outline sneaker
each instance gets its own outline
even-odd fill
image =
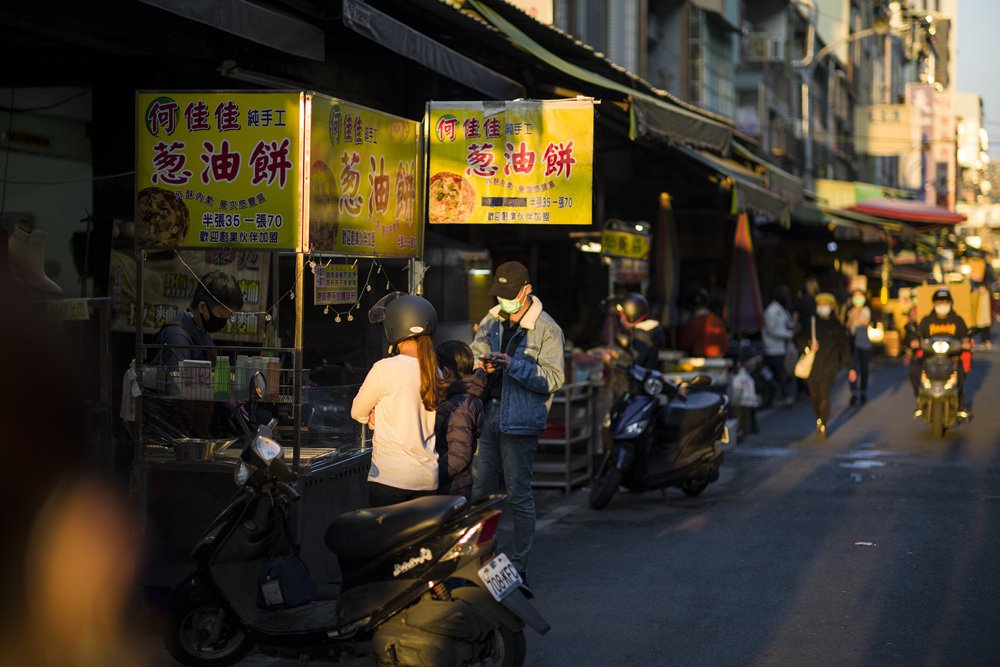
[[[965,421],[969,419],[969,413],[965,410],[959,410],[957,413],[957,419],[961,421]]]
[[[817,419],[816,426],[816,434],[819,439],[826,439],[826,426],[822,419]]]
[[[858,398],[856,395],[852,395],[849,402],[850,407],[855,407],[858,403]]]
[[[914,411],[913,415],[914,419],[917,419],[923,416],[923,411],[919,408]]]

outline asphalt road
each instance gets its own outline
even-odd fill
[[[762,416],[760,432],[730,449],[719,481],[693,500],[676,491],[636,495],[621,491],[602,512],[587,507],[585,489],[565,497],[550,491],[539,495],[539,525],[529,571],[538,606],[554,627],[544,638],[528,632],[528,665],[650,665],[1000,665],[1000,568],[994,564],[1000,553],[1000,410],[994,408],[1000,395],[1000,353],[978,353],[969,380],[974,420],[949,432],[944,441],[933,441],[928,427],[912,419],[913,403],[903,366],[893,359],[875,363],[867,406],[848,409],[846,380],[834,388],[830,438],[822,442],[813,436],[814,418],[807,402]],[[257,656],[246,659],[242,665],[292,666],[299,663]],[[155,665],[174,665],[152,638],[148,644]]]

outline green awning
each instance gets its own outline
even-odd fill
[[[736,209],[741,210],[750,210],[777,221],[786,227],[790,225],[791,215],[791,201],[765,188],[763,177],[752,170],[734,161],[705,152],[678,145],[673,147],[686,156],[722,176],[733,179],[736,201]]]
[[[733,142],[732,147],[734,155],[758,165],[764,170],[766,184],[769,189],[795,201],[803,199],[804,195],[804,187],[802,179],[776,166],[757,156],[748,149],[737,142]]]
[[[649,136],[709,149],[722,153],[727,150],[734,134],[732,126],[665,100],[635,89],[569,62],[548,50],[494,10],[477,0],[466,0],[468,4],[486,20],[509,38],[514,45],[531,54],[547,65],[587,84],[622,95],[623,99],[631,102],[630,108],[633,115],[630,131],[630,136]]]

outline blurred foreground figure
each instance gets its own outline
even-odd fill
[[[16,298],[6,299],[7,326],[0,328],[6,391],[0,405],[0,421],[4,442],[4,482],[0,487],[0,525],[4,526],[4,547],[0,551],[0,667],[27,666],[73,667],[143,665],[141,654],[128,645],[125,620],[133,591],[133,579],[138,555],[133,530],[121,498],[115,501],[87,449],[87,414],[80,383],[80,358],[68,356],[90,354],[57,337],[58,324],[47,319],[45,304]]]

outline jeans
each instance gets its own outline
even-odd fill
[[[857,375],[857,379],[850,383],[852,396],[859,396],[866,398],[869,374],[869,369],[872,353],[872,349],[862,349],[855,347],[853,354],[853,361]]]
[[[488,401],[484,407],[483,421],[478,446],[473,463],[474,478],[472,496],[476,499],[497,492],[502,473],[508,496],[513,520],[513,546],[511,560],[518,572],[524,572],[532,545],[535,529],[535,503],[531,486],[532,472],[538,441],[538,435],[529,436],[505,434],[500,431],[500,401],[495,399]]]

